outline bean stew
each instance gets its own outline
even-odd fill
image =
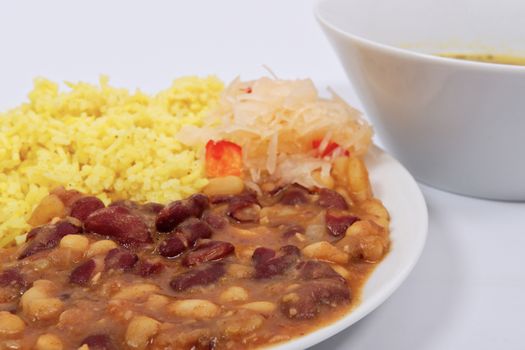
[[[277,186],[267,183],[260,185],[260,193],[238,185],[235,190],[206,191],[166,205],[118,201],[106,206],[99,199],[70,190],[54,193],[66,206],[66,213],[30,230],[25,244],[0,251],[0,349],[80,349],[84,350],[117,349],[249,349],[279,343],[308,333],[345,315],[358,302],[361,289],[370,273],[389,250],[389,215],[378,198],[357,196],[336,187],[308,189],[296,184]]]

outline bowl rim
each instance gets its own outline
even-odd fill
[[[315,0],[313,10],[314,16],[320,25],[350,40],[356,41],[363,45],[368,46],[375,49],[398,57],[404,59],[421,60],[445,66],[455,67],[461,69],[488,71],[506,73],[525,73],[525,66],[513,65],[497,63],[491,63],[458,59],[434,55],[421,52],[378,42],[342,29],[326,19],[322,13],[322,5],[328,3],[337,3],[336,0]]]

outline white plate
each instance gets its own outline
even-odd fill
[[[381,199],[391,215],[391,238],[392,244],[390,252],[374,271],[364,287],[361,303],[345,317],[327,326],[307,335],[271,348],[273,350],[283,350],[304,349],[325,340],[347,328],[371,312],[382,303],[401,285],[415,265],[423,249],[427,235],[428,221],[427,208],[422,194],[415,180],[403,166],[396,160],[377,147],[373,147],[366,159],[375,196]]]

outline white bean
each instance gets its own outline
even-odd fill
[[[211,302],[207,300],[197,299],[187,299],[185,300],[179,300],[172,303],[168,307],[168,311],[180,317],[189,317],[199,319],[211,318],[219,314],[220,310],[218,306]]]
[[[229,317],[217,320],[217,324],[222,331],[226,336],[232,336],[244,334],[249,334],[254,332],[258,328],[262,326],[265,320],[264,316],[252,312],[248,310],[238,310],[239,312],[233,317],[229,318]],[[242,317],[237,317],[240,315]]]
[[[0,336],[12,336],[23,332],[25,328],[25,324],[23,320],[18,316],[6,311],[0,311]]]
[[[22,311],[25,313],[29,313],[30,304],[36,300],[43,299],[50,297],[55,290],[55,285],[51,281],[47,280],[38,280],[33,283],[33,286],[29,289],[21,296],[20,303],[22,307]]]
[[[350,276],[350,272],[348,270],[341,266],[336,264],[332,264],[334,265],[331,265],[332,269],[344,278],[346,279],[347,278]]]
[[[244,288],[236,286],[232,286],[227,289],[223,292],[221,293],[220,297],[220,301],[224,303],[231,302],[240,301],[244,301],[248,299],[248,292]]]
[[[254,271],[253,267],[245,265],[232,263],[228,266],[227,271],[228,275],[232,276],[236,278],[248,278],[252,276]]]
[[[147,309],[152,310],[163,310],[169,302],[169,298],[163,295],[153,294],[148,297],[148,298],[145,305]]]
[[[134,316],[130,322],[127,328],[125,336],[126,342],[129,347],[133,349],[146,349],[152,337],[158,333],[160,326],[160,322],[152,318],[145,316]]]
[[[86,254],[88,258],[89,257],[92,257],[96,255],[100,255],[105,254],[111,250],[118,247],[116,243],[114,241],[110,240],[101,240],[95,242],[91,244]]]
[[[241,305],[242,308],[258,312],[262,314],[268,315],[272,313],[276,308],[276,306],[274,303],[266,301],[255,301],[257,302],[253,302]]]
[[[349,257],[348,254],[342,251],[328,242],[324,241],[320,241],[309,245],[303,248],[302,252],[305,256],[316,259],[323,260],[340,264],[344,264],[348,262]]]
[[[27,308],[26,315],[35,321],[42,320],[50,320],[59,316],[63,309],[63,303],[60,299],[56,298],[42,298],[30,301]]]
[[[149,295],[159,290],[158,286],[151,284],[144,283],[140,284],[136,284],[128,286],[123,288],[113,296],[113,299],[120,299],[133,300],[138,301],[146,299]]]
[[[34,348],[36,350],[62,350],[63,346],[62,342],[59,337],[53,334],[47,333],[38,337],[37,341]]]
[[[208,185],[203,189],[203,193],[210,196],[217,195],[234,195],[242,193],[244,189],[244,182],[240,177],[236,176],[227,176],[223,177],[219,177],[210,179]]]
[[[82,235],[76,234],[71,234],[64,236],[61,240],[59,245],[63,248],[68,248],[74,250],[74,251],[83,252],[87,250],[89,245],[89,239],[86,237]]]

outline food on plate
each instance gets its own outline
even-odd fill
[[[110,86],[106,78],[101,78],[99,86],[85,83],[69,84],[69,91],[60,91],[57,84],[41,79],[36,80],[34,88],[29,95],[29,101],[16,108],[0,114],[0,247],[10,243],[28,229],[27,221],[33,209],[50,191],[59,186],[75,189],[98,196],[106,204],[113,200],[124,199],[163,202],[182,198],[200,190],[206,183],[199,147],[187,147],[179,142],[175,136],[182,125],[194,124],[199,125],[206,111],[216,103],[223,88],[223,83],[216,78],[185,77],[175,80],[172,86],[154,95],[148,95],[140,91],[132,92]]]
[[[169,133],[180,152],[191,152],[195,168],[186,168],[193,181],[201,181],[187,193],[179,189],[183,181],[157,184],[153,192],[165,190],[172,199],[149,200],[149,187],[122,188],[120,192],[90,193],[84,185],[76,189],[65,182],[46,193],[26,216],[28,231],[20,245],[12,244],[0,250],[0,346],[21,349],[246,349],[277,344],[311,332],[345,315],[359,302],[360,292],[369,275],[390,249],[388,210],[375,198],[363,158],[371,141],[371,129],[354,110],[336,96],[329,99],[320,98],[310,80],[289,81],[264,78],[248,82],[236,80],[188,121],[177,123]],[[144,169],[137,174],[147,184],[150,174]],[[152,141],[145,148],[163,147]],[[78,157],[78,150],[72,149],[70,157]],[[103,156],[119,151],[117,146]],[[192,79],[191,84],[205,82]]]
[[[21,246],[8,248],[0,254],[0,345],[16,344],[16,348],[26,349],[50,339],[65,349],[95,348],[100,338],[104,349],[122,348],[137,349],[243,349],[285,341],[312,331],[345,314],[359,301],[360,290],[368,275],[389,249],[388,214],[380,202],[372,198],[355,202],[351,195],[324,188],[308,189],[296,184],[276,188],[270,183],[262,183],[263,191],[259,194],[245,187],[240,194],[232,182],[232,193],[208,191],[209,196],[198,194],[166,204],[118,201],[106,206],[96,198],[70,190],[60,193],[60,198],[77,197],[75,201],[65,207],[63,216],[32,229]],[[235,177],[223,178],[224,186]]]
[[[254,81],[246,81],[234,80],[224,91],[217,105],[204,119],[204,127],[184,124],[178,136],[181,142],[188,145],[197,145],[207,141],[225,139],[242,146],[242,159],[248,170],[253,181],[258,181],[263,174],[267,174],[275,180],[285,183],[298,183],[304,186],[316,186],[327,185],[321,180],[328,179],[334,158],[349,154],[360,156],[365,154],[371,142],[372,128],[362,120],[359,113],[334,94],[330,99],[320,98],[316,89],[311,80],[298,80],[292,81],[264,78]]]

